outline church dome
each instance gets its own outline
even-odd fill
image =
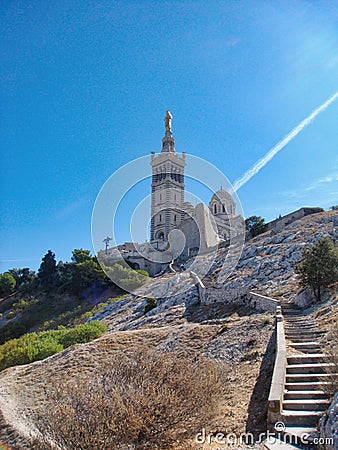
[[[222,188],[221,189],[214,193],[212,197],[210,202],[212,203],[214,200],[217,201],[231,201],[233,202],[232,196],[227,191]]]
[[[211,199],[209,204],[209,208],[213,215],[219,215],[223,216],[224,215],[231,216],[235,215],[236,209],[236,205],[230,193],[225,190],[221,188],[221,189],[214,193]]]

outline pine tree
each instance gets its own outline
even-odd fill
[[[334,283],[338,282],[338,249],[333,243],[329,237],[325,237],[309,249],[306,249],[303,253],[303,257],[301,263],[296,266],[295,271],[300,275],[300,284],[305,287],[307,286],[311,287],[318,301],[321,300],[322,289]]]
[[[57,284],[59,277],[56,262],[55,255],[50,249],[42,259],[42,262],[38,271],[38,278],[40,286],[44,289],[48,291],[52,290]]]

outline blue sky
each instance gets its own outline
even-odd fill
[[[285,1],[281,2],[253,1],[96,1],[79,0],[21,1],[1,0],[1,7],[1,172],[1,271],[14,267],[38,267],[42,256],[51,248],[59,259],[69,260],[73,248],[92,248],[90,230],[91,213],[96,196],[106,179],[123,164],[154,151],[160,151],[165,109],[172,110],[176,149],[204,158],[214,164],[233,182],[238,178],[294,127],[338,90],[338,5],[336,1]],[[302,206],[321,206],[325,208],[338,203],[338,101],[336,101],[286,147],[238,192],[246,217],[257,213],[268,220]]]

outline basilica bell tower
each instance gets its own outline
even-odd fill
[[[186,156],[183,152],[181,157],[176,153],[175,146],[175,140],[172,134],[172,116],[169,110],[168,110],[164,119],[165,125],[165,134],[162,140],[162,151],[156,156],[154,151],[151,155],[152,177],[151,217],[150,242],[167,242],[169,233],[173,229],[178,227],[184,215],[183,207],[184,199],[184,170],[186,163]]]

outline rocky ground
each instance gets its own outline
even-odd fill
[[[310,293],[306,292],[304,297],[297,283],[297,276],[294,271],[294,267],[301,259],[302,251],[322,238],[328,236],[335,241],[338,239],[338,229],[334,229],[334,217],[338,216],[337,211],[330,211],[305,217],[292,223],[279,232],[269,231],[247,242],[244,247],[240,258],[234,270],[230,273],[232,261],[227,260],[229,249],[220,249],[210,262],[210,256],[201,257],[199,261],[194,263],[194,271],[203,273],[203,267],[209,258],[210,269],[203,281],[216,302],[231,302],[244,292],[252,291],[278,299],[283,299],[300,302],[304,300],[308,301]],[[189,319],[191,309],[198,301],[198,293],[193,281],[188,272],[173,274],[168,274],[157,279],[152,279],[150,283],[139,291],[140,296],[129,295],[119,302],[111,304],[94,318],[102,321],[111,329],[125,330],[147,326],[161,326],[167,323],[183,323]],[[144,316],[145,296],[158,298],[158,307]],[[212,312],[208,308],[205,315],[200,314],[199,321],[206,320],[212,318]],[[221,317],[218,311],[214,317]]]
[[[132,347],[141,345],[163,351],[169,350],[199,352],[214,360],[225,362],[231,369],[228,376],[229,390],[227,398],[221,398],[219,414],[211,424],[206,424],[206,428],[212,431],[220,430],[225,433],[261,432],[265,430],[266,416],[266,402],[269,390],[274,356],[274,314],[260,312],[245,304],[241,306],[231,300],[239,293],[251,290],[277,299],[304,300],[304,295],[299,290],[293,267],[300,260],[302,250],[327,235],[336,240],[338,236],[333,227],[333,219],[337,212],[333,211],[307,217],[292,223],[279,233],[268,232],[248,242],[234,271],[229,275],[227,256],[228,248],[220,249],[212,262],[205,280],[206,288],[217,294],[216,304],[200,305],[198,292],[189,273],[169,274],[153,279],[135,295],[128,295],[121,300],[110,304],[94,318],[107,324],[110,331],[103,337],[93,342],[72,347],[43,361],[8,369],[0,373],[0,406],[2,414],[3,433],[0,440],[10,442],[13,448],[30,448],[21,443],[18,435],[27,437],[34,429],[39,407],[49,401],[48,393],[59,380],[65,383],[84,371],[89,375],[107,362],[112,352],[125,351]],[[312,313],[326,332],[337,319],[338,309],[333,289],[330,302],[319,306],[312,306]],[[144,315],[146,297],[154,297],[158,299],[157,307]],[[192,441],[187,443],[186,448],[217,449],[215,445],[196,446]],[[203,257],[195,267],[207,265]]]
[[[66,383],[84,371],[89,378],[93,373],[106,365],[112,352],[120,351],[127,352],[138,346],[157,349],[161,351],[186,351],[194,353],[199,352],[210,358],[224,362],[232,368],[227,377],[230,388],[226,398],[221,398],[219,414],[212,423],[204,424],[209,433],[220,429],[224,433],[235,433],[239,435],[247,430],[257,434],[263,430],[266,417],[266,403],[273,359],[273,318],[268,314],[252,314],[240,317],[236,312],[220,325],[205,325],[189,323],[178,325],[108,333],[103,337],[93,342],[72,347],[43,361],[7,369],[1,373],[0,404],[4,423],[11,424],[19,434],[27,438],[32,433],[36,432],[35,424],[39,415],[38,411],[49,399],[55,385],[61,382]],[[30,448],[22,444],[16,448]],[[4,433],[10,435],[8,426]],[[192,443],[186,448],[195,448]],[[2,440],[7,439],[3,433]],[[17,443],[17,435],[13,441]]]

